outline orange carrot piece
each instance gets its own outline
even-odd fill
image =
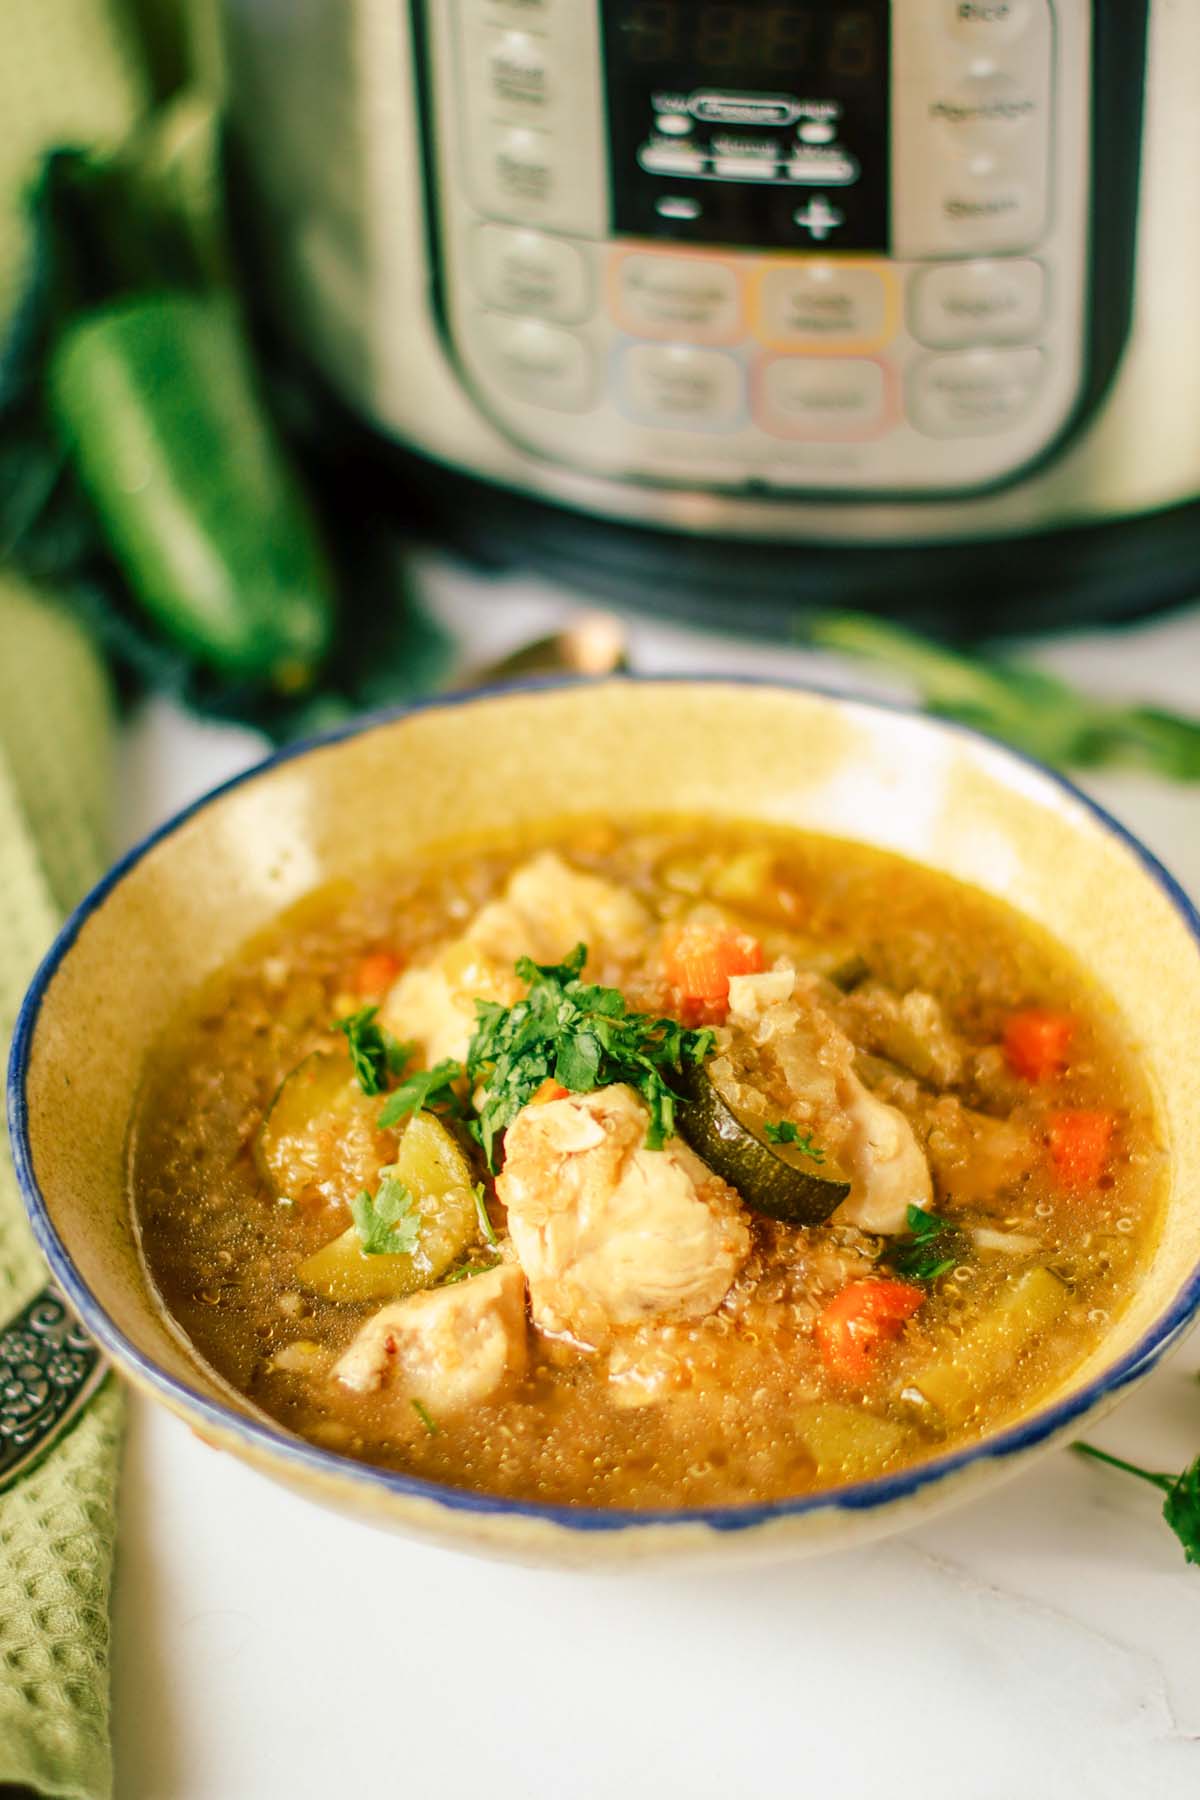
[[[358,994],[367,998],[380,997],[386,993],[403,967],[400,957],[389,951],[380,949],[367,954],[359,961],[355,974],[354,985]]]
[[[668,981],[683,1000],[727,1001],[730,976],[760,972],[764,965],[762,946],[751,934],[726,926],[692,922],[669,928],[664,936],[662,949],[663,967]]]
[[[1048,1136],[1051,1160],[1060,1179],[1066,1186],[1077,1189],[1094,1187],[1103,1173],[1116,1121],[1108,1112],[1076,1110],[1052,1114],[1048,1121]]]
[[[926,1297],[923,1290],[901,1281],[866,1278],[851,1282],[828,1302],[817,1320],[816,1334],[823,1361],[829,1373],[860,1386],[870,1381],[882,1345],[898,1337],[906,1321],[919,1309]]]
[[[1013,1073],[1032,1082],[1040,1082],[1062,1072],[1067,1065],[1075,1024],[1072,1016],[1041,1008],[1030,1008],[1012,1014],[1006,1023],[1003,1042],[1006,1059]]]

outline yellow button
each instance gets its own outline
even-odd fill
[[[758,275],[753,306],[756,334],[772,348],[816,354],[862,354],[882,346],[895,334],[897,309],[895,284],[890,271],[876,263],[848,259],[815,257],[765,265]]]

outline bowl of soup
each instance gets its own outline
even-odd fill
[[[1195,912],[1150,855],[1067,783],[980,735],[899,709],[799,688],[731,681],[617,679],[496,691],[371,719],[273,758],[181,814],[116,868],[70,920],[32,985],[14,1041],[9,1105],[19,1177],[35,1229],[59,1284],[123,1372],[215,1444],[325,1504],[466,1548],[557,1562],[812,1551],[895,1530],[1011,1475],[1124,1394],[1190,1323],[1200,1296],[1200,948]]]

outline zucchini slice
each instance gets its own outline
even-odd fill
[[[967,1422],[977,1405],[1006,1378],[1020,1357],[1059,1321],[1071,1303],[1071,1289],[1046,1266],[1038,1264],[1024,1270],[1003,1289],[991,1307],[960,1338],[948,1345],[913,1378],[915,1387],[949,1427]]]
[[[296,1276],[306,1287],[334,1301],[347,1302],[395,1299],[432,1285],[480,1235],[480,1224],[470,1169],[454,1138],[432,1114],[419,1112],[406,1124],[394,1165],[396,1176],[410,1192],[421,1220],[418,1246],[412,1253],[366,1255],[353,1225],[299,1265]]]
[[[380,1165],[387,1161],[388,1138],[379,1139],[377,1122],[381,1102],[364,1094],[354,1078],[351,1062],[347,1054],[317,1051],[304,1058],[283,1080],[259,1129],[254,1146],[257,1165],[277,1198],[295,1198],[306,1189],[315,1189],[330,1201],[348,1202],[362,1187],[373,1187]]]
[[[818,1174],[812,1167],[801,1166],[805,1158],[787,1145],[772,1146],[759,1137],[736,1115],[703,1066],[686,1068],[676,1082],[681,1095],[676,1104],[676,1123],[679,1134],[712,1171],[737,1190],[747,1207],[787,1223],[812,1226],[827,1221],[850,1192],[850,1183],[838,1176]]]
[[[865,1478],[878,1472],[881,1464],[896,1453],[912,1435],[911,1429],[858,1407],[828,1400],[804,1403],[797,1407],[793,1417],[805,1447],[816,1463],[820,1479],[842,1482]]]

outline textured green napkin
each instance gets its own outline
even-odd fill
[[[121,1394],[110,1378],[74,1428],[29,1475],[0,1497],[0,1783],[17,1783],[65,1800],[104,1800],[113,1790],[108,1715],[109,1590],[114,1542]],[[98,877],[106,860],[106,822],[111,791],[112,712],[108,678],[78,626],[42,595],[0,569],[0,1042],[5,1052],[23,991],[65,912]],[[0,1149],[0,1326],[36,1293],[47,1273],[27,1225],[6,1149]]]
[[[75,1800],[105,1800],[112,1788],[108,1711],[108,1621],[121,1398],[110,1380],[74,1429],[31,1474],[0,1498],[0,1781]],[[76,626],[17,579],[0,569],[0,1047],[5,1050],[22,992],[64,913],[98,875],[103,865],[110,790],[111,710],[105,674]],[[23,288],[30,244],[22,203],[45,149],[57,142],[119,141],[149,100],[149,87],[134,19],[121,0],[0,0],[0,334]],[[37,1292],[46,1274],[26,1224],[5,1149],[0,1147],[0,1325]]]

